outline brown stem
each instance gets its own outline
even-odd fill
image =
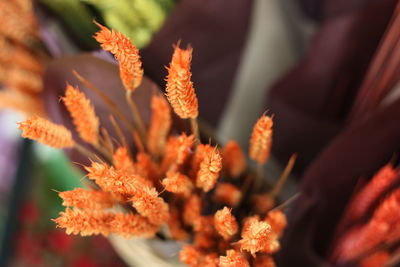
[[[74,148],[78,151],[83,155],[84,155],[93,160],[97,159],[98,157],[97,155],[88,149],[81,145],[77,143],[75,143]]]
[[[197,118],[190,118],[191,129],[193,134],[194,134],[195,138],[195,146],[198,147],[196,146],[200,143],[200,139],[199,126],[197,120]]]
[[[294,166],[295,162],[297,158],[297,154],[293,154],[290,158],[284,170],[278,180],[275,184],[271,191],[270,191],[269,195],[271,199],[275,199],[277,197],[281,190],[283,186],[287,180]]]
[[[132,97],[132,91],[130,90],[126,90],[126,99],[129,106],[132,112],[133,117],[141,140],[144,145],[145,148],[147,148],[147,132],[142,118],[139,110],[135,102]]]

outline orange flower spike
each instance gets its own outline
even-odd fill
[[[95,24],[100,28],[100,31],[96,33],[94,37],[101,45],[103,49],[112,53],[118,61],[120,65],[120,76],[123,83],[126,89],[133,91],[141,84],[143,77],[143,71],[138,49],[136,48],[126,36],[119,32],[113,31],[115,30],[110,30],[104,26],[103,26],[98,23]]]
[[[133,162],[129,155],[129,154],[126,148],[124,147],[120,147],[114,152],[113,157],[113,164],[117,170],[122,170],[133,173],[135,172],[135,167]]]
[[[198,195],[193,195],[184,203],[183,219],[186,225],[193,225],[194,222],[200,217],[201,211],[201,200]]]
[[[267,223],[271,225],[272,231],[274,231],[278,236],[279,238],[283,233],[283,232],[287,225],[287,220],[286,216],[282,211],[278,210],[274,211],[272,211],[267,214],[267,216],[265,220]]]
[[[217,254],[216,253],[213,253],[205,255],[202,261],[201,265],[204,267],[218,267],[219,259]]]
[[[96,115],[93,107],[89,100],[84,93],[80,92],[79,90],[68,84],[67,85],[65,96],[61,98],[63,101],[72,118],[72,120],[80,137],[86,142],[96,146],[99,141],[99,119]]]
[[[52,220],[57,223],[57,227],[65,228],[67,234],[80,234],[81,236],[85,236],[101,234],[107,236],[110,232],[109,226],[114,217],[113,213],[106,213],[101,211],[81,210],[77,209],[73,210],[68,207],[64,212],[60,212],[60,217]]]
[[[272,130],[273,122],[271,117],[264,115],[255,123],[250,141],[249,156],[260,164],[264,164],[268,160],[270,153],[272,142]]]
[[[194,135],[187,136],[184,132],[178,137],[173,136],[168,139],[166,148],[166,152],[163,160],[161,166],[162,171],[174,170],[178,167],[184,163],[190,154],[194,141]]]
[[[230,141],[226,143],[221,152],[222,156],[224,169],[226,169],[230,176],[234,178],[237,178],[242,174],[246,167],[246,161],[245,156],[242,150],[237,142],[233,140],[230,140]]]
[[[236,234],[238,230],[238,224],[235,218],[231,213],[231,209],[224,207],[223,209],[216,212],[214,216],[214,221],[215,227],[217,231],[225,240],[229,240],[232,236]]]
[[[207,144],[199,144],[196,149],[193,158],[192,156],[191,167],[191,176],[196,177],[201,163],[207,154],[214,150],[214,149],[211,145]]]
[[[162,180],[162,184],[165,188],[168,191],[174,193],[181,194],[187,197],[192,191],[194,187],[194,186],[189,177],[180,173],[176,172],[168,171],[170,172],[167,172],[166,176],[167,177]]]
[[[189,245],[185,245],[179,253],[179,257],[180,261],[188,265],[188,266],[195,267],[199,266],[200,267],[200,263],[203,256],[203,255],[204,254],[194,247]]]
[[[211,250],[215,247],[216,243],[216,240],[214,235],[204,232],[195,232],[194,235],[193,245],[197,248],[210,251]]]
[[[209,234],[213,234],[215,233],[214,222],[214,217],[212,216],[200,216],[194,221],[193,226],[193,230],[196,232],[201,232]]]
[[[215,199],[216,201],[233,207],[237,206],[242,198],[242,192],[235,186],[229,183],[219,183],[216,188],[214,193]]]
[[[72,147],[76,144],[72,138],[72,135],[70,131],[63,126],[55,124],[45,119],[38,117],[35,117],[19,123],[19,129],[22,130],[22,137],[31,139],[39,142],[54,148],[67,148]]]
[[[114,205],[114,201],[110,194],[103,191],[97,191],[89,190],[81,188],[75,188],[74,190],[62,192],[59,193],[59,197],[63,199],[62,205],[68,207],[75,207],[81,209],[85,209],[96,210],[101,209],[110,208]]]
[[[241,252],[237,251],[230,249],[232,250],[227,250],[226,255],[227,256],[220,256],[219,259],[219,267],[250,267],[250,265],[246,258]]]
[[[162,198],[158,196],[157,189],[146,186],[144,186],[137,190],[131,200],[132,202],[132,206],[142,215],[148,218],[151,223],[157,225],[167,222],[169,219],[169,206]]]
[[[219,173],[222,168],[222,159],[216,147],[215,149],[207,152],[203,160],[201,161],[199,170],[197,174],[196,183],[197,187],[202,188],[204,192],[210,191],[215,185],[219,175]]]
[[[159,95],[153,95],[151,101],[152,114],[150,123],[150,127],[148,133],[148,147],[150,152],[155,155],[161,155],[165,152],[166,139],[171,127],[172,122],[170,110],[170,106],[164,97]]]
[[[275,206],[275,201],[267,194],[260,194],[252,196],[252,200],[253,206],[257,212],[257,213],[264,214],[265,214]]]
[[[152,187],[155,182],[159,182],[160,176],[159,172],[157,168],[157,167],[148,154],[144,153],[138,153],[136,157],[136,162],[135,166],[137,174],[142,177],[146,178],[148,180],[148,184]]]
[[[246,227],[243,227],[242,234],[242,238],[239,242],[241,249],[250,252],[254,257],[256,252],[263,250],[268,244],[270,241],[271,226],[267,223],[263,221],[255,220],[250,221]]]
[[[360,218],[366,214],[373,203],[375,203],[382,194],[384,192],[396,181],[398,177],[395,170],[391,164],[387,164],[377,172],[369,183],[365,187],[360,190],[352,200],[347,211],[346,210],[346,215],[351,221],[356,220]]]
[[[111,232],[126,238],[136,237],[147,238],[154,237],[159,227],[150,223],[147,218],[144,217],[137,214],[131,214],[117,213],[113,219],[110,224],[110,228]]]
[[[253,261],[253,266],[256,267],[276,267],[276,265],[273,259],[270,255],[258,255]]]
[[[367,256],[363,259],[361,261],[359,265],[361,267],[370,267],[385,266],[386,262],[387,264],[390,258],[390,254],[386,251],[379,251]]]
[[[168,99],[176,114],[183,119],[191,118],[193,119],[198,117],[198,102],[191,78],[191,73],[190,68],[192,56],[192,49],[190,46],[186,49],[181,49],[178,44],[174,46],[174,51],[168,71],[166,90],[166,94]]]

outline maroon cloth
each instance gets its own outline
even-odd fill
[[[178,40],[182,40],[182,45],[191,44],[193,48],[192,77],[199,101],[200,117],[215,126],[218,121],[227,101],[247,35],[251,13],[252,0],[232,0],[226,1],[204,0],[180,0],[175,9],[169,16],[164,26],[154,37],[149,46],[141,51],[142,58],[144,65],[145,73],[163,89],[165,85],[165,79],[167,72],[164,67],[169,64],[173,51],[172,47]]]
[[[329,16],[321,25],[311,42],[309,51],[303,60],[273,86],[267,106],[275,115],[273,153],[284,162],[296,151],[298,155],[297,170],[301,172],[318,154],[327,143],[342,130],[345,125],[348,113],[358,89],[390,18],[396,2],[395,0],[387,0],[385,1],[375,1],[371,4],[361,8],[339,13],[336,17]]]

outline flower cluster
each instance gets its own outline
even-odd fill
[[[129,238],[133,236],[146,238],[160,236],[190,243],[184,246],[179,255],[181,261],[191,266],[274,266],[272,255],[279,250],[279,239],[287,224],[285,214],[279,209],[271,210],[275,202],[274,198],[266,193],[260,194],[269,206],[259,211],[254,204],[255,198],[244,198],[263,173],[253,173],[247,166],[245,154],[235,140],[230,141],[220,150],[215,144],[201,142],[197,121],[198,103],[191,77],[190,67],[193,48],[182,49],[177,43],[168,71],[166,92],[168,101],[160,94],[154,93],[151,100],[152,117],[148,128],[135,130],[136,125],[132,123],[133,141],[137,146],[134,152],[124,137],[116,142],[111,141],[106,131],[99,131],[99,121],[89,100],[78,88],[68,85],[63,101],[69,112],[79,137],[88,144],[84,148],[72,136],[70,131],[60,125],[56,125],[42,118],[36,118],[19,124],[24,136],[57,148],[72,147],[89,156],[91,163],[85,167],[87,183],[91,189],[78,189],[58,193],[67,209],[55,221],[59,227],[65,228],[67,233],[85,235],[101,234],[106,236],[113,233]],[[120,64],[121,78],[127,90],[132,91],[139,86],[143,75],[138,51],[125,36],[100,25],[101,30],[94,36],[104,49],[114,54]],[[272,139],[272,119],[264,114],[256,124],[251,138],[249,155],[260,167],[268,160]],[[191,133],[183,132],[179,134],[172,133],[171,109],[182,119],[189,119],[192,127]],[[134,108],[136,119],[141,120]],[[117,130],[118,122],[114,122]]]

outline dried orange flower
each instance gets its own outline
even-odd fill
[[[100,31],[96,33],[94,37],[101,45],[103,49],[112,53],[118,61],[120,65],[120,76],[122,81],[124,85],[127,90],[134,90],[141,84],[143,77],[143,71],[138,49],[136,48],[126,36],[119,32],[114,31],[107,28],[97,23],[96,24],[100,27]]]
[[[200,266],[201,258],[203,257],[203,253],[194,247],[189,245],[185,245],[179,253],[179,259],[184,263],[192,267]]]
[[[188,232],[183,228],[181,221],[181,214],[179,210],[177,208],[171,207],[170,214],[170,218],[168,222],[168,225],[171,236],[174,240],[181,241],[188,240],[189,236]]]
[[[150,152],[155,155],[161,155],[165,152],[166,139],[171,127],[172,121],[170,111],[170,107],[168,103],[164,97],[160,95],[153,95],[151,101],[152,114],[151,118],[150,127],[148,133],[148,147]]]
[[[263,115],[256,123],[254,126],[250,142],[249,155],[252,159],[256,161],[260,164],[264,164],[267,160],[270,154],[271,147],[272,141],[272,130],[273,122],[271,118],[265,115]]]
[[[142,215],[148,218],[151,223],[154,224],[159,225],[168,221],[169,219],[169,209],[168,205],[162,198],[158,196],[158,192],[155,188],[151,188],[147,186],[143,186],[134,192],[134,196],[131,198],[133,207]]]
[[[190,178],[185,175],[178,172],[174,172],[171,171],[167,172],[166,177],[162,180],[162,184],[165,188],[168,191],[173,193],[182,194],[187,197],[192,191],[194,187],[193,183],[191,182]]]
[[[266,245],[260,252],[264,253],[273,254],[279,251],[280,249],[280,243],[278,239],[278,235],[274,232],[272,231],[269,236],[269,240]]]
[[[150,223],[148,219],[144,217],[137,214],[129,214],[117,213],[113,219],[110,224],[110,231],[126,238],[131,238],[132,236],[144,238],[154,237],[158,229],[158,226]]]
[[[231,249],[226,252],[226,256],[220,256],[219,259],[219,267],[250,267],[249,263],[246,258],[241,252],[237,251]]]
[[[167,97],[176,114],[182,119],[193,118],[197,118],[198,114],[198,102],[191,78],[191,73],[190,68],[192,56],[192,49],[190,46],[185,50],[180,48],[178,43],[174,48],[174,52],[168,71],[166,90]]]
[[[214,235],[206,232],[195,232],[194,235],[194,239],[193,244],[196,248],[200,248],[204,250],[211,250],[215,247],[216,243],[216,239]]]
[[[212,216],[199,216],[193,223],[193,230],[196,232],[201,232],[210,234],[214,234],[215,233],[214,222],[214,217]]]
[[[113,155],[113,164],[117,170],[122,170],[127,171],[133,173],[135,173],[135,167],[133,162],[129,155],[129,154],[126,148],[124,147],[120,147],[118,148],[117,148]]]
[[[80,137],[86,142],[96,146],[99,141],[99,119],[95,113],[94,108],[85,94],[72,86],[67,84],[65,95],[62,99],[64,103],[72,118],[73,122]]]
[[[114,204],[114,200],[111,195],[106,192],[102,191],[97,191],[80,188],[75,188],[74,190],[62,192],[59,193],[59,197],[63,199],[63,206],[75,207],[81,209],[87,209],[94,210],[98,209],[111,208]]]
[[[274,211],[272,211],[268,213],[266,218],[265,221],[269,224],[271,225],[272,231],[273,231],[280,237],[282,234],[287,225],[287,220],[286,216],[282,211],[278,210]]]
[[[204,193],[210,191],[215,185],[219,175],[219,173],[222,168],[222,159],[216,147],[215,149],[207,152],[203,160],[201,161],[199,170],[197,174],[196,183],[198,187],[203,189]]]
[[[70,131],[63,126],[55,124],[45,119],[38,117],[35,117],[19,123],[19,129],[22,130],[22,137],[31,139],[52,147],[57,148],[64,148],[73,147],[75,144]]]
[[[242,234],[241,233],[242,238],[239,242],[241,249],[250,252],[254,256],[256,252],[263,250],[267,246],[270,241],[271,226],[267,222],[256,220],[258,219],[254,219],[249,221],[247,225],[243,227]]]
[[[242,174],[246,167],[246,160],[243,152],[239,145],[236,141],[232,140],[231,140],[226,143],[221,152],[222,156],[224,169],[226,169],[230,176],[234,178],[238,177]]]
[[[201,266],[206,267],[218,267],[219,259],[217,254],[216,253],[213,253],[205,255],[201,263]]]
[[[276,265],[273,259],[270,255],[258,255],[253,261],[253,266],[256,267],[276,267]]]
[[[264,214],[265,214],[274,207],[275,203],[274,199],[273,199],[267,194],[257,194],[259,195],[254,195],[252,198],[253,206],[257,212],[257,213]]]
[[[159,172],[157,168],[157,167],[148,154],[142,153],[138,153],[136,157],[136,162],[135,166],[136,170],[135,170],[138,175],[142,177],[147,178],[148,183],[151,187],[154,183],[159,181]]]
[[[178,137],[173,136],[169,138],[167,143],[165,156],[161,165],[161,169],[165,171],[174,167],[182,165],[186,160],[191,152],[192,147],[195,139],[194,135],[187,136],[184,132]]]
[[[201,211],[201,202],[200,198],[196,195],[193,195],[184,203],[183,219],[186,225],[191,225],[200,217]]]
[[[242,192],[235,186],[229,183],[221,183],[217,185],[217,186],[214,193],[216,201],[222,203],[226,204],[230,206],[234,207],[238,205],[242,197]]]
[[[231,209],[224,207],[223,209],[216,212],[214,216],[214,221],[215,227],[217,231],[225,240],[229,240],[232,236],[236,234],[238,230],[238,226],[237,222],[235,218],[231,213]]]
[[[144,179],[140,176],[128,173],[122,170],[117,170],[111,167],[104,163],[92,162],[90,167],[86,166],[85,168],[88,173],[87,176],[89,179],[93,180],[105,191],[106,191],[122,195],[128,198],[135,194],[136,191],[144,186],[149,186],[148,180]]]
[[[361,267],[372,267],[385,266],[385,264],[389,261],[390,257],[390,254],[386,251],[379,251],[367,256],[362,260],[361,261],[359,265]]]
[[[110,222],[114,219],[114,214],[100,211],[84,210],[66,208],[65,212],[60,212],[60,217],[56,219],[53,219],[57,224],[58,227],[65,228],[67,234],[80,234],[81,236],[85,236],[101,234],[107,236],[110,232]]]
[[[192,157],[190,174],[192,177],[196,177],[201,163],[207,154],[212,152],[214,149],[215,148],[208,144],[199,144],[196,149],[193,157]]]

